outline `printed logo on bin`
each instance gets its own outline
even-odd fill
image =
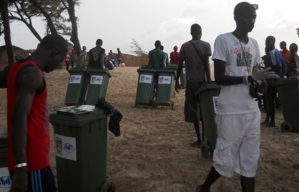
[[[75,77],[76,82],[77,81],[80,80],[80,77]]]
[[[10,176],[2,176],[4,177],[0,177],[0,188],[10,188],[11,183],[11,179]]]
[[[65,143],[64,146],[64,150],[69,153],[72,153],[74,150],[74,146],[73,145],[69,143]]]
[[[60,153],[61,154],[63,150],[62,145],[62,138],[56,137],[56,149],[57,153]]]
[[[164,77],[164,82],[170,82],[170,78],[168,77]]]

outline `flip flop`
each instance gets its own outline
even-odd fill
[[[197,141],[193,141],[189,144],[193,147],[201,148],[201,143],[200,143]]]

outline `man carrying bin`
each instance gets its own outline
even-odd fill
[[[194,23],[191,27],[192,40],[187,42],[182,45],[180,50],[179,57],[179,63],[177,71],[176,86],[176,90],[178,93],[179,83],[179,79],[182,69],[183,63],[186,62],[186,79],[187,83],[185,97],[185,104],[184,109],[185,121],[189,122],[194,124],[195,132],[196,130],[197,141],[191,142],[190,144],[195,147],[201,147],[200,124],[201,114],[200,116],[199,97],[195,94],[203,84],[207,82],[211,81],[210,72],[209,62],[209,58],[211,55],[211,49],[210,44],[206,42],[201,40],[202,32],[200,25]],[[202,126],[204,131],[204,126],[202,121]]]

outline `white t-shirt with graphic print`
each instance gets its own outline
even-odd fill
[[[214,52],[212,58],[213,60],[218,59],[226,62],[225,75],[230,76],[247,76],[251,74],[253,66],[262,62],[261,58],[258,44],[256,40],[252,38],[249,38],[249,42],[246,44],[242,43],[231,33],[226,33],[218,36],[214,44]],[[237,84],[239,85],[233,85],[221,86],[221,89],[217,105],[217,115],[237,114],[254,112],[259,110],[257,101],[249,95],[249,85]]]

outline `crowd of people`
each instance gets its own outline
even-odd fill
[[[179,52],[177,46],[173,46],[173,51],[169,55],[165,52],[161,41],[157,40],[154,44],[155,48],[149,52],[149,66],[155,69],[159,69],[171,64],[178,65],[177,74],[179,78],[184,62],[186,69],[186,78],[187,84],[186,88],[184,114],[186,122],[193,123],[197,139],[190,144],[195,147],[201,147],[200,121],[202,121],[200,107],[200,101],[196,93],[201,86],[211,81],[209,59],[211,55],[214,62],[215,82],[221,87],[215,120],[217,127],[217,141],[213,156],[213,164],[205,180],[196,188],[196,192],[209,192],[212,184],[221,176],[232,177],[234,172],[239,174],[243,192],[253,192],[255,185],[255,176],[258,165],[258,161],[260,154],[260,125],[275,126],[275,100],[277,92],[273,82],[286,77],[298,76],[298,70],[299,58],[297,54],[298,48],[296,44],[292,43],[287,51],[286,42],[280,42],[281,52],[275,48],[275,37],[269,35],[265,41],[265,54],[262,58],[256,39],[247,36],[253,30],[257,14],[258,5],[242,2],[236,5],[233,12],[236,28],[231,32],[220,34],[215,41],[213,54],[209,43],[201,40],[202,30],[200,24],[193,24],[190,29],[192,38],[182,45]],[[85,45],[79,55],[75,50],[68,51],[65,39],[59,35],[46,35],[34,53],[27,59],[8,66],[0,75],[0,85],[7,88],[7,104],[8,108],[7,119],[8,141],[8,167],[12,180],[11,191],[56,191],[54,177],[50,168],[49,156],[50,144],[49,124],[47,106],[47,85],[43,72],[50,72],[57,68],[61,62],[65,61],[67,70],[74,68],[101,69],[107,68],[111,70],[122,62],[122,53],[118,47],[115,55],[111,49],[106,58],[105,50],[102,46],[103,42],[101,39],[96,40],[96,46],[87,52]],[[253,84],[259,84],[263,81],[267,81],[266,99],[267,103],[267,117],[261,124],[261,114],[256,98],[251,95],[249,90]],[[179,87],[177,77],[176,82],[176,92]]]
[[[69,50],[64,60],[65,65],[67,70],[74,68],[97,69],[102,69],[113,70],[114,67],[119,67],[121,64],[123,55],[119,48],[117,48],[117,54],[113,53],[112,49],[110,51],[107,56],[106,56],[104,47],[103,49],[102,47],[103,41],[99,38],[96,42],[96,47],[92,48],[88,53],[85,46],[82,47],[82,51],[78,54],[77,54],[75,49]]]

